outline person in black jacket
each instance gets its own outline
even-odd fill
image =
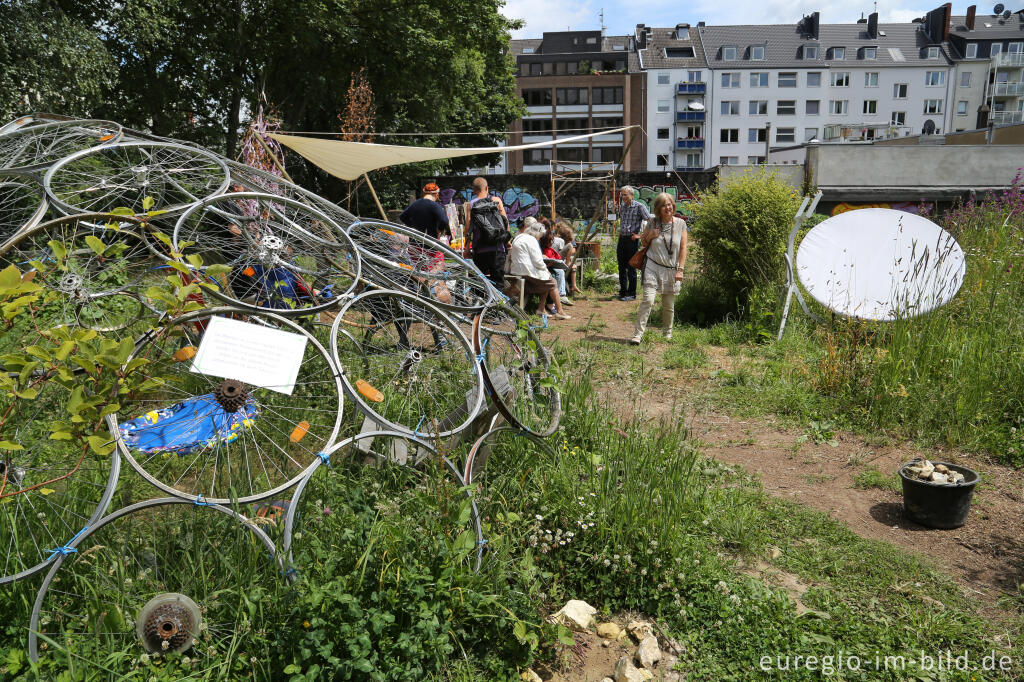
[[[440,189],[436,183],[430,182],[423,187],[423,197],[412,202],[398,218],[404,224],[423,233],[432,238],[439,239],[441,235],[450,235],[450,228],[448,218],[446,213],[439,203]]]

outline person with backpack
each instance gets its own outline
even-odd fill
[[[481,271],[501,292],[504,288],[504,276],[506,252],[506,245],[511,239],[508,220],[504,205],[499,196],[490,196],[487,180],[481,176],[473,180],[473,198],[465,204],[465,234],[470,235],[472,260]]]

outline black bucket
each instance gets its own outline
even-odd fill
[[[958,528],[967,522],[971,499],[979,477],[975,471],[959,465],[945,462],[931,462],[935,465],[943,464],[951,470],[961,473],[965,478],[960,484],[950,485],[921,480],[912,473],[905,470],[914,462],[901,466],[899,473],[902,480],[905,510],[908,517],[921,525],[933,528],[944,529]]]

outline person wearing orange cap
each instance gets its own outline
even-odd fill
[[[446,213],[439,203],[440,189],[436,183],[430,182],[423,187],[423,197],[414,201],[400,214],[399,219],[402,223],[425,234],[431,238],[438,239],[442,234],[447,236],[450,232],[449,220]]]

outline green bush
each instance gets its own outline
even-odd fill
[[[774,286],[785,280],[785,254],[787,237],[800,202],[797,192],[771,171],[761,169],[736,177],[701,194],[694,206],[695,216],[692,235],[700,245],[699,256],[703,276],[722,292],[723,298],[746,316],[760,317],[763,313],[751,309],[751,303],[774,310],[776,303],[774,294],[753,294],[759,290],[774,291]]]

